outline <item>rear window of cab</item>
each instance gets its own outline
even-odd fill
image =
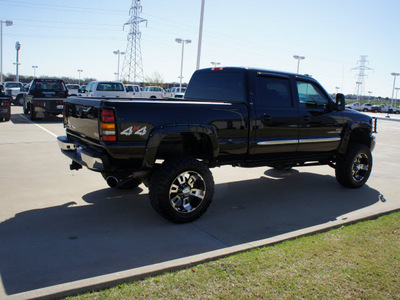
[[[185,100],[201,100],[206,101],[229,102],[238,102],[240,103],[246,101],[245,94],[245,76],[243,71],[239,70],[210,70],[208,71],[195,73],[189,83],[185,96]]]

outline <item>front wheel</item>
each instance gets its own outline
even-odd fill
[[[185,223],[190,222],[198,218],[205,213],[211,203],[214,192],[214,183],[212,174],[209,169],[204,163],[192,158],[174,158],[164,162],[161,167],[156,170],[151,179],[150,190],[149,194],[151,205],[160,215],[169,220],[176,223]]]
[[[359,188],[363,186],[369,178],[372,168],[372,155],[369,148],[365,145],[359,144],[353,144],[348,150],[346,154],[339,156],[336,165],[336,178],[338,182],[342,185],[346,187],[355,188]]]

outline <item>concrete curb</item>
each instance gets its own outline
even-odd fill
[[[53,299],[65,297],[108,288],[130,281],[143,279],[147,277],[170,271],[182,269],[231,255],[249,250],[274,244],[304,236],[311,235],[339,227],[373,219],[393,212],[400,211],[400,208],[387,211],[383,211],[372,215],[351,220],[345,218],[314,226],[288,233],[269,238],[204,253],[177,259],[124,271],[67,283],[11,295],[4,298],[5,300],[22,299]]]

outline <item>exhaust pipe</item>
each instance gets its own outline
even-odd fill
[[[112,176],[108,176],[110,177],[107,177],[106,181],[108,185],[112,188],[116,188],[118,186],[119,182],[119,181],[116,177]]]

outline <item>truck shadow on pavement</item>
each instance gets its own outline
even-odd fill
[[[335,178],[331,176],[299,172],[295,170],[279,172],[271,169],[266,171],[263,176],[257,179],[216,184],[214,200],[208,211],[198,220],[189,224],[178,225],[169,222],[158,216],[152,209],[148,200],[147,190],[139,188],[131,191],[106,189],[99,190],[86,194],[81,198],[88,204],[78,205],[72,201],[59,206],[31,210],[19,213],[12,218],[0,223],[0,273],[3,286],[8,295],[45,287],[112,273],[206,252],[270,237],[328,222],[346,214],[366,207],[378,202],[380,192],[367,186],[357,190],[346,189],[337,184]]]
[[[54,124],[61,123],[63,122],[63,118],[62,115],[58,115],[60,116],[49,116],[45,118],[39,118],[32,122],[39,124]],[[29,116],[28,115],[20,114],[12,114],[10,119],[13,124],[30,124]]]

